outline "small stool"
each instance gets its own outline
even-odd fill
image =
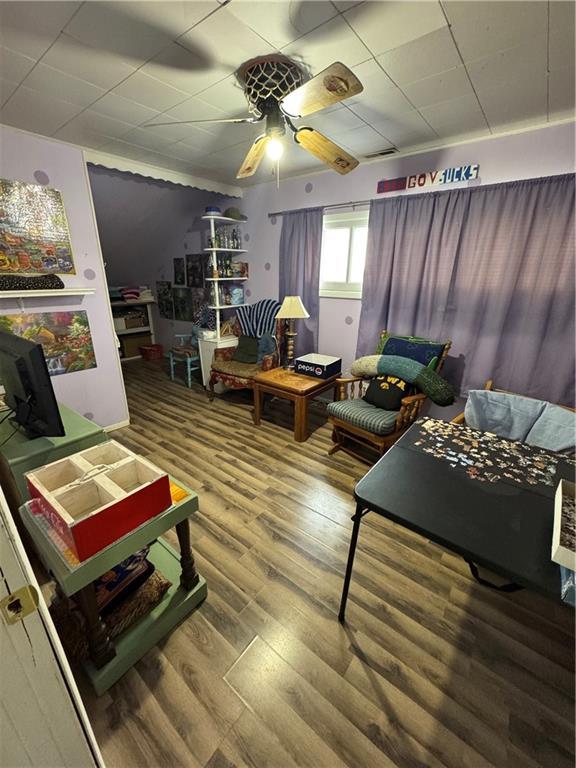
[[[198,351],[195,347],[179,346],[175,346],[170,349],[169,357],[170,361],[170,376],[171,380],[175,380],[175,367],[178,362],[184,362],[186,365],[186,377],[188,389],[192,387],[192,372],[200,369],[200,360]]]

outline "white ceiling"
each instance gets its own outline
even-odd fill
[[[574,3],[569,0],[548,2],[535,0],[505,2],[441,0],[386,2],[208,0],[177,2],[0,2],[0,121],[5,124],[174,171],[231,182],[254,137],[260,132],[259,126],[210,124],[148,129],[138,127],[150,121],[188,120],[247,115],[245,99],[232,74],[244,60],[279,50],[305,64],[314,74],[338,59],[350,67],[362,81],[365,91],[345,103],[299,123],[315,126],[358,158],[390,147],[411,150],[575,117]],[[321,169],[321,163],[297,147],[291,147],[281,164],[283,176]],[[265,160],[251,183],[269,179],[271,171]]]

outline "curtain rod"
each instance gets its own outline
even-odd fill
[[[277,216],[281,216],[287,214],[301,212],[305,210],[316,210],[321,208],[325,210],[329,210],[341,208],[345,208],[366,205],[370,204],[374,199],[368,199],[366,200],[358,201],[322,206],[316,206],[311,208],[291,209],[281,211],[277,211],[268,213],[268,217]]]

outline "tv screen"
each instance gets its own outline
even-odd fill
[[[6,404],[13,412],[12,422],[20,426],[29,437],[50,436],[63,436],[65,432],[41,345],[0,330],[0,382],[5,389],[4,399]]]

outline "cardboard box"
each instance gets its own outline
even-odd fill
[[[573,571],[576,571],[576,523],[575,484],[566,480],[562,479],[557,488],[555,496],[555,502],[551,560]]]
[[[139,315],[132,316],[127,316],[124,318],[126,329],[131,329],[143,327],[147,327],[147,320],[143,316]]]
[[[115,441],[109,441],[34,470],[25,475],[31,497],[38,500],[36,508],[82,562],[172,505],[169,476],[160,469]]]
[[[150,333],[136,333],[133,335],[124,335],[120,337],[124,357],[134,357],[140,355],[140,347],[152,344]]]
[[[125,317],[118,317],[114,316],[113,318],[114,326],[115,330],[125,330],[126,326]]]
[[[317,354],[308,354],[295,359],[295,365],[294,372],[300,374],[306,375],[314,378],[323,379],[333,378],[341,373],[341,358]]]

